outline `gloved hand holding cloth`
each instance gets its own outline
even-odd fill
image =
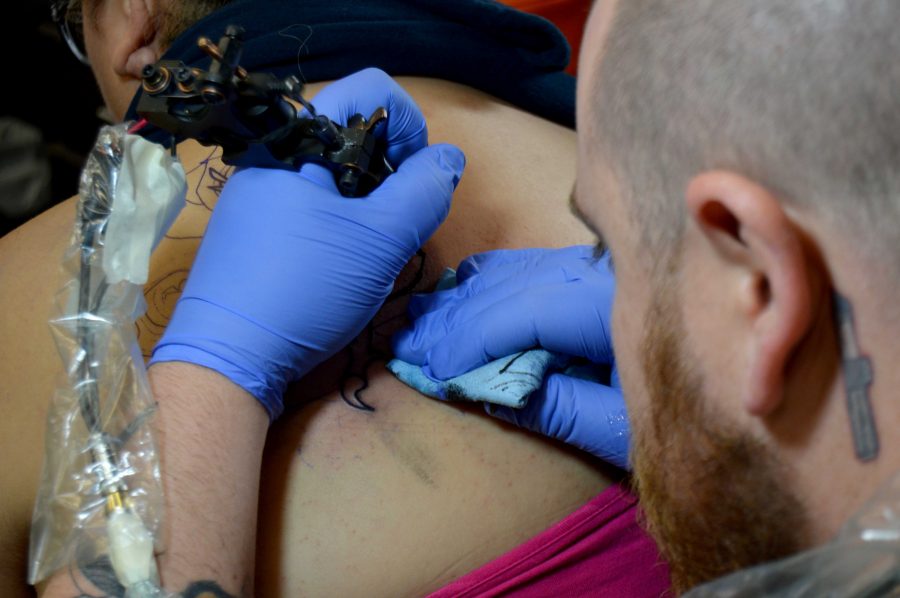
[[[383,124],[389,161],[397,170],[367,197],[352,200],[340,196],[330,170],[308,163],[298,172],[249,168],[236,173],[227,182],[212,215],[185,288],[167,330],[153,352],[151,363],[178,361],[196,364],[219,372],[257,398],[274,420],[282,411],[282,395],[287,385],[345,346],[366,326],[388,295],[400,270],[447,216],[452,194],[466,164],[461,150],[449,145],[428,146],[426,122],[411,97],[382,71],[368,69],[331,84],[312,100],[318,112],[344,125],[354,113],[370,114],[381,105],[387,109],[387,124]]]
[[[628,468],[629,425],[614,363],[610,322],[615,283],[608,256],[596,257],[591,246],[577,246],[558,250],[538,249],[494,251],[469,257],[459,265],[454,288],[414,297],[409,306],[412,325],[396,334],[392,342],[398,359],[421,367],[422,374],[434,381],[447,381],[506,357],[539,347],[555,355],[574,357],[610,367],[611,374],[606,384],[561,371],[550,372],[521,409],[485,404],[488,413],[517,425],[562,440],[622,468]]]

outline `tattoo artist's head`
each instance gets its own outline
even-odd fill
[[[69,10],[80,17],[88,58],[107,106],[117,119],[122,119],[141,82],[141,71],[144,66],[157,61],[176,36],[205,15],[226,4],[230,0],[72,0]]]
[[[848,298],[855,312],[858,343],[873,362],[872,402],[883,441],[894,432],[900,411],[896,337],[900,329],[900,81],[900,4],[892,0],[782,1],[707,0],[600,0],[595,4],[581,58],[578,97],[579,149],[577,207],[611,247],[618,282],[614,313],[615,348],[635,435],[634,467],[649,525],[671,561],[678,589],[826,541],[900,464],[897,445],[886,440],[876,461],[864,465],[854,455],[830,297],[832,287]]]

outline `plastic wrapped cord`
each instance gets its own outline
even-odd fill
[[[832,542],[816,549],[782,560],[748,569],[699,587],[685,595],[686,598],[748,598],[761,596],[783,598],[870,598],[900,595],[900,474],[896,474],[845,526]]]
[[[67,281],[57,297],[58,316],[49,321],[66,373],[49,406],[46,431],[44,469],[33,516],[30,546],[29,580],[33,585],[63,567],[74,567],[84,573],[109,564],[115,572],[121,595],[137,597],[160,596],[153,549],[160,545],[163,499],[158,458],[150,419],[155,409],[135,334],[135,319],[144,309],[142,285],[146,280],[149,255],[184,203],[185,181],[182,166],[161,147],[127,133],[127,124],[103,128],[82,172],[74,234],[63,264]]]

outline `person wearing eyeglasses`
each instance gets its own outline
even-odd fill
[[[52,0],[50,5],[52,21],[57,25],[61,36],[76,59],[84,65],[89,66],[89,62],[84,45],[82,14],[80,2],[73,2],[69,0]]]
[[[247,246],[246,270],[214,258],[222,252],[208,249],[205,263],[239,285],[224,295],[236,299],[247,288],[263,288],[281,313],[296,319],[310,271],[291,268],[317,266],[315,277],[351,290],[356,305],[377,270],[382,294],[401,256],[390,255],[388,274],[371,262],[383,246],[414,250],[416,242],[333,233],[358,258],[338,267],[326,257],[258,254],[254,238],[300,238],[281,228],[295,219],[265,219],[266,209],[232,212],[215,208],[225,226],[211,225],[210,212],[220,198],[226,208],[242,197],[279,202],[279,208],[315,206],[307,179],[292,179],[299,187],[291,194],[270,183],[284,174],[232,174],[212,150],[187,142],[177,149],[189,172],[188,205],[154,256],[147,290],[148,314],[137,323],[141,349],[155,360],[150,372],[159,402],[169,514],[169,541],[160,561],[166,586],[181,592],[203,579],[215,580],[225,592],[264,595],[455,595],[491,584],[565,588],[607,583],[630,595],[657,595],[667,587],[666,567],[637,523],[635,502],[619,469],[560,442],[490,417],[480,405],[446,403],[425,398],[379,367],[350,368],[340,355],[280,394],[285,379],[258,387],[224,365],[235,360],[195,346],[190,352],[207,354],[204,369],[184,369],[192,357],[174,350],[195,344],[187,327],[201,316],[172,316],[179,295],[188,294],[175,313],[216,302],[195,283],[186,283],[188,271],[203,272],[194,256],[205,232],[204,247]],[[202,34],[214,39],[233,21],[247,30],[243,66],[318,81],[341,79],[338,84],[311,83],[306,92],[319,109],[339,112],[348,100],[383,103],[420,124],[418,105],[427,117],[428,142],[453,142],[465,152],[467,167],[454,194],[452,212],[424,248],[424,280],[416,290],[431,288],[444,266],[455,266],[470,253],[511,246],[561,246],[590,239],[567,209],[574,167],[573,80],[562,74],[567,55],[559,37],[542,22],[488,3],[402,2],[165,2],[107,0],[56,3],[56,20],[75,51],[88,61],[112,114],[132,120],[142,66],[162,57],[200,60],[195,38]],[[11,284],[0,287],[0,301],[10,313],[28,313],[26,320],[4,321],[2,334],[27,341],[0,349],[0,373],[12,398],[6,421],[36,441],[9,447],[15,464],[1,475],[36,481],[43,413],[35,397],[49,397],[57,361],[43,327],[49,313],[30,305],[35,297],[51,297],[57,283],[54,273],[73,223],[71,201],[0,240],[0,261]],[[435,223],[417,225],[416,210],[449,202],[449,184],[462,173],[458,155],[449,151],[411,169],[435,196],[384,202],[389,226],[415,226],[422,241]],[[24,529],[34,485],[20,482],[21,491],[4,497]],[[358,341],[356,361],[362,363],[386,350],[392,324],[379,327],[380,348]],[[369,387],[358,396],[376,411],[355,410],[342,402],[339,382],[351,399],[366,377]],[[399,152],[404,161],[426,150],[424,131],[412,126],[414,151]],[[308,305],[323,312],[310,317],[320,326],[341,297]],[[356,71],[373,64],[400,75],[401,90],[376,71]],[[255,372],[267,380],[268,354],[257,349]],[[394,287],[403,290],[422,262],[416,258]],[[46,592],[68,591],[72,578],[66,572]],[[290,367],[302,372],[323,356],[316,352]],[[90,566],[70,573],[88,592]],[[260,475],[259,454],[271,416],[285,412],[269,429]],[[207,391],[182,397],[170,388],[184,384]],[[195,532],[200,511],[213,528]],[[216,561],[191,569],[197,555]],[[391,303],[380,321],[402,310]],[[233,330],[220,321],[205,330]],[[353,326],[362,317],[348,307]],[[191,494],[177,488],[190,479]],[[401,162],[395,185],[404,182]],[[385,298],[377,293],[366,309]],[[250,540],[258,518],[257,543]]]

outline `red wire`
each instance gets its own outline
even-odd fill
[[[148,123],[147,119],[142,119],[137,122],[129,128],[127,132],[130,134],[134,134],[144,127]]]

